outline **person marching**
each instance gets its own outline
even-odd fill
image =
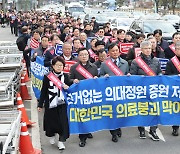
[[[104,62],[101,64],[100,71],[100,76],[104,76],[106,77],[113,76],[117,76],[128,75],[129,71],[129,69],[128,62],[121,58],[120,55],[119,49],[117,44],[114,42],[115,43],[111,43],[108,48],[108,53],[110,57]],[[118,137],[121,137],[121,130],[119,127],[118,129],[110,130],[110,132],[112,136],[112,141],[114,142],[118,142]]]
[[[91,78],[97,78],[98,74],[98,71],[96,65],[90,62],[89,59],[89,54],[86,48],[81,48],[76,52],[78,52],[78,56],[79,62],[78,62],[72,66],[71,65],[70,73],[70,77],[73,81],[73,83],[79,83],[80,80],[83,80]],[[86,139],[89,138],[93,138],[92,134],[90,133],[86,133],[88,134],[79,134],[79,138],[80,140],[79,145],[80,147],[84,147],[86,144]]]
[[[132,75],[136,75],[153,76],[162,74],[159,61],[152,53],[152,46],[151,42],[147,41],[143,41],[140,45],[141,51],[142,51],[139,57],[137,57],[132,61],[130,69],[130,74]],[[157,134],[156,133],[157,126],[151,126],[150,129],[149,136],[155,141],[159,141],[159,138]],[[146,137],[145,132],[145,128],[140,126],[139,125],[138,129],[140,133],[139,137],[141,138],[139,139],[145,139]]]
[[[43,84],[41,92],[40,99],[38,105],[38,109],[39,113],[42,109],[44,104],[45,108],[44,117],[44,122],[43,124],[46,137],[50,137],[50,144],[55,144],[55,134],[59,134],[58,148],[61,150],[65,149],[65,147],[63,143],[64,142],[69,138],[69,127],[67,113],[67,105],[64,98],[63,89],[68,89],[69,85],[70,86],[71,82],[68,75],[63,72],[64,66],[65,68],[65,63],[62,57],[58,56],[52,60],[52,71],[45,75],[43,80]]]
[[[165,72],[165,75],[179,75],[180,77],[180,70],[178,66],[180,65],[180,41],[178,42],[176,42],[175,45],[175,53],[176,55],[172,58],[171,59],[167,64]],[[172,126],[173,132],[172,130],[172,135],[174,136],[178,136],[179,134],[178,135],[179,126]]]

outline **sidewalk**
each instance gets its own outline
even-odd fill
[[[27,101],[23,101],[24,104],[29,118],[32,122],[34,122],[36,123],[32,125],[34,126],[28,129],[28,130],[32,139],[32,141],[33,147],[37,149],[41,149],[40,138],[39,124],[38,119],[37,102],[32,89],[31,85],[31,81],[30,80],[27,84],[29,93],[31,95],[32,99],[33,100]],[[15,37],[15,35],[11,34],[10,27],[8,27],[4,28],[0,27],[0,44],[9,43],[11,42],[14,43],[17,41],[15,40],[19,37]]]

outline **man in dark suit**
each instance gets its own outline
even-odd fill
[[[79,62],[78,62],[71,67],[70,72],[70,77],[73,81],[73,83],[79,83],[81,79],[82,80],[87,79],[84,75],[77,70],[77,67],[81,67],[85,69],[85,72],[86,70],[88,74],[89,73],[92,77],[97,78],[98,74],[98,71],[96,65],[90,62],[89,59],[89,54],[86,48],[81,48],[76,52],[78,52],[78,56]],[[86,139],[88,138],[92,138],[92,134],[90,133],[86,133],[88,134],[79,134],[80,141],[79,144],[80,147],[84,147],[86,143]]]
[[[91,46],[89,42],[87,41],[87,37],[86,33],[82,32],[81,34],[80,32],[80,40],[84,48],[85,47],[88,51],[91,47]]]
[[[116,43],[111,43],[108,48],[108,53],[110,57],[104,62],[101,64],[100,71],[100,76],[104,76],[106,77],[118,75],[112,70],[114,69],[109,66],[108,65],[107,61],[109,61],[113,63],[115,67],[117,67],[122,74],[120,75],[128,75],[129,71],[129,69],[128,62],[121,58],[120,55],[119,49]],[[119,127],[118,129],[112,130],[110,130],[110,132],[112,136],[112,141],[114,142],[118,142],[118,138],[116,137],[121,137],[121,130]]]

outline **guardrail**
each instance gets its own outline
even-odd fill
[[[0,126],[1,124],[0,131],[0,139],[1,147],[0,151],[2,154],[11,153],[16,154],[18,153],[18,149],[20,133],[21,125],[20,127],[21,113],[22,112],[15,110],[11,111],[0,111]]]

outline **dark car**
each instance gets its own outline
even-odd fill
[[[157,29],[161,29],[163,33],[163,38],[169,42],[170,44],[172,41],[172,36],[176,31],[177,33],[177,31],[172,24],[166,21],[162,20],[135,20],[131,25],[129,29],[129,31],[130,31],[136,34],[144,33],[145,34],[152,33]]]

